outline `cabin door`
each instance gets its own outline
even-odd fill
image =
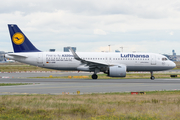
[[[37,63],[39,64],[43,64],[43,54],[41,53],[38,54],[38,59]]]
[[[151,60],[151,65],[156,65],[156,56],[154,55],[152,55]]]

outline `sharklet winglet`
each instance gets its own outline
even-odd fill
[[[74,51],[70,46],[69,49],[72,53],[75,59],[78,60],[82,60]]]

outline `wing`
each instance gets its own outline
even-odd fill
[[[102,69],[104,69],[108,68],[110,65],[106,63],[99,62],[95,61],[97,62],[93,61],[90,61],[82,59],[75,53],[71,47],[69,47],[69,49],[72,53],[75,59],[81,62],[81,63],[87,65],[85,66],[89,66],[90,70],[93,70],[97,68],[100,69],[104,68]]]

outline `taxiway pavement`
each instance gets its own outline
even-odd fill
[[[28,85],[8,86],[1,86],[0,89],[0,95],[15,94],[62,94],[62,92],[68,93],[69,91],[69,94],[76,94],[76,91],[80,91],[81,94],[95,93],[116,92],[127,92],[144,91],[165,90],[179,90],[180,88],[180,79],[157,79],[153,80],[147,79],[101,79],[97,80],[85,79],[37,79],[17,78],[10,78],[6,79],[4,78],[0,78],[0,83],[33,83],[32,85]]]

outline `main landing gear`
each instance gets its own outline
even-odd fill
[[[92,75],[92,79],[97,79],[98,78],[97,73],[101,71],[100,70],[96,68],[95,67],[94,74]]]
[[[97,79],[98,78],[97,74],[93,74],[92,77],[92,79]]]
[[[153,71],[150,71],[151,75],[150,79],[153,80],[156,78],[153,76]]]

